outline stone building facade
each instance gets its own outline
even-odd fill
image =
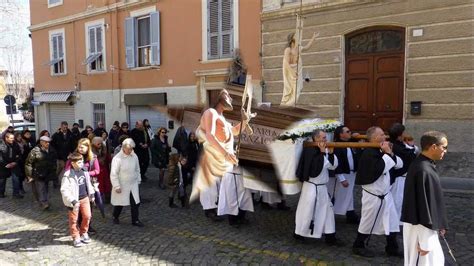
[[[309,50],[302,53],[303,75],[311,81],[305,83],[296,106],[308,108],[316,111],[321,117],[338,119],[358,130],[373,125],[381,125],[385,127],[394,122],[402,122],[416,139],[426,130],[442,130],[449,134],[449,151],[455,153],[449,158],[472,163],[473,148],[474,82],[474,0],[411,0],[389,1],[367,0],[302,0],[264,0],[262,16],[262,78],[265,84],[263,90],[263,100],[278,105],[281,99],[283,90],[282,71],[282,58],[288,34],[296,30],[296,13],[301,13],[304,19],[303,36],[303,45],[309,40],[314,32],[320,32],[319,36]],[[470,176],[474,173],[471,168],[465,175]]]

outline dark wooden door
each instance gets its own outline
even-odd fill
[[[346,80],[345,89],[344,124],[354,131],[363,131],[372,126],[379,126],[386,130],[395,122],[402,122],[403,114],[404,48],[404,28],[386,28],[377,27],[363,30],[346,36]]]

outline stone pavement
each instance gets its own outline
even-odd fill
[[[150,200],[140,206],[140,218],[145,225],[144,229],[131,226],[129,207],[125,208],[122,214],[120,225],[114,225],[111,220],[111,205],[107,206],[107,219],[102,219],[98,211],[94,210],[93,225],[99,233],[92,235],[93,242],[81,248],[72,248],[67,226],[67,213],[61,202],[59,190],[52,190],[52,210],[42,211],[32,201],[30,193],[22,200],[12,199],[10,187],[6,198],[0,200],[0,265],[34,264],[87,265],[95,264],[134,265],[196,264],[282,265],[399,265],[403,263],[402,259],[390,258],[384,255],[385,236],[372,236],[371,246],[378,254],[377,258],[367,259],[352,255],[350,247],[356,235],[357,226],[344,224],[344,219],[338,217],[336,221],[337,236],[345,242],[346,246],[342,248],[328,247],[320,240],[311,240],[304,243],[296,242],[292,237],[294,226],[294,217],[298,196],[289,197],[288,201],[291,211],[263,210],[260,205],[256,205],[256,211],[247,216],[252,223],[238,229],[229,226],[226,221],[218,222],[211,222],[204,217],[201,207],[198,203],[192,204],[189,209],[172,209],[168,207],[167,193],[157,188],[157,169],[150,169],[149,173],[150,181],[141,186],[142,199]],[[471,265],[474,260],[474,250],[473,193],[462,194],[446,193],[451,229],[446,236],[461,266]],[[447,252],[444,253],[448,265],[452,263]]]

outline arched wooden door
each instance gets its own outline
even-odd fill
[[[354,131],[363,131],[372,126],[379,126],[386,130],[395,122],[402,122],[403,115],[404,71],[405,28],[396,27],[371,27],[351,33],[346,36],[346,55],[344,124]]]

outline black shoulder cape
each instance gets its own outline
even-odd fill
[[[324,155],[326,154],[320,152],[319,148],[313,147],[304,147],[298,165],[296,172],[296,175],[301,182],[309,180],[309,177],[315,177],[319,176],[323,169],[324,163]],[[332,164],[334,161],[334,155],[330,153],[329,159]]]
[[[334,172],[336,174],[350,174],[349,161],[348,162],[347,152],[347,148],[334,148],[334,153],[338,159],[338,165]],[[354,169],[351,170],[356,171],[357,171],[358,167],[358,160],[360,156],[360,150],[350,148],[352,155],[354,165]]]
[[[416,158],[416,154],[414,153],[414,149],[410,149],[406,147],[404,143],[400,141],[397,141],[393,142],[393,150],[394,154],[398,156],[403,162],[403,167],[399,169],[394,169],[393,167],[390,171],[391,181],[392,184],[394,182],[396,177],[402,176],[406,174],[410,165],[411,165],[412,161]]]
[[[421,154],[412,162],[409,168],[405,183],[404,195],[402,209],[401,221],[415,225],[420,224],[433,230],[448,229],[448,224],[446,214],[446,210],[440,180],[433,161]]]
[[[355,184],[360,185],[365,185],[370,184],[376,181],[383,173],[385,167],[385,163],[381,156],[385,155],[379,149],[373,148],[366,148],[362,153],[360,158],[358,162],[358,170],[356,176]]]

